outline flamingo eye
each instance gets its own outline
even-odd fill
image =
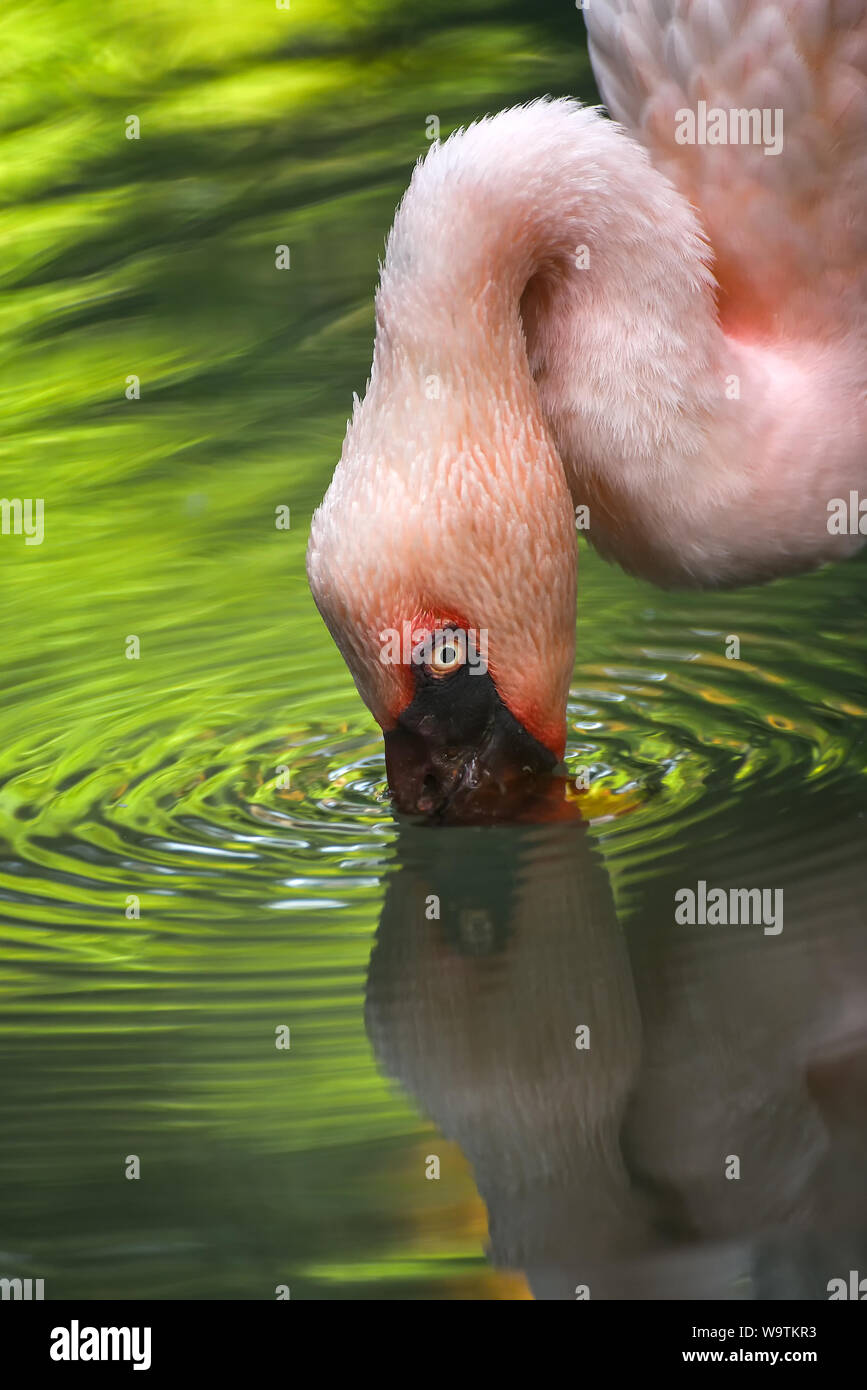
[[[429,668],[434,675],[443,676],[450,674],[459,668],[464,663],[464,646],[462,633],[445,632],[436,634],[435,641],[429,663]]]

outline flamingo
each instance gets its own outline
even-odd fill
[[[388,237],[377,295],[373,360],[364,400],[356,399],[332,483],[312,520],[307,562],[311,594],[383,734],[389,783],[397,811],[433,818],[507,804],[526,782],[554,769],[565,750],[567,696],[575,659],[577,520],[602,556],[663,587],[719,587],[763,582],[846,558],[863,545],[859,489],[867,493],[865,305],[867,301],[867,7],[862,0],[595,0],[586,10],[591,62],[610,115],[572,100],[543,98],[478,121],[435,144],[416,167]]]

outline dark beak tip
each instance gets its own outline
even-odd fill
[[[437,714],[423,705],[406,709],[392,729],[385,732],[386,770],[394,808],[402,815],[445,823],[477,823],[520,818],[529,804],[551,796],[551,774],[557,761],[552,753],[527,733],[501,701],[488,675],[461,696],[457,687]]]
[[[527,770],[522,763],[510,769],[499,768],[495,771],[481,765],[474,750],[461,764],[460,775],[451,777],[445,784],[429,771],[426,763],[414,768],[403,763],[389,768],[389,784],[394,811],[401,818],[434,825],[488,825],[526,819],[547,819],[552,800],[562,798],[561,779],[552,777],[550,771]]]

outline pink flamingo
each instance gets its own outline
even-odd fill
[[[399,810],[431,814],[489,804],[563,756],[575,641],[576,516],[601,554],[662,586],[720,586],[761,582],[845,557],[861,546],[859,486],[867,491],[866,315],[867,21],[862,0],[595,0],[587,9],[591,56],[601,91],[618,124],[570,100],[539,100],[485,119],[435,145],[416,168],[391,230],[376,300],[376,339],[368,390],[355,407],[331,486],[313,518],[307,564],[313,597],[385,737],[388,778]]]

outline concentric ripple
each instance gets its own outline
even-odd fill
[[[8,917],[7,938],[20,952],[34,951],[33,926],[57,934],[54,951],[77,925],[100,923],[116,937],[142,927],[118,921],[118,903],[132,893],[147,903],[146,917],[172,933],[201,922],[201,894],[211,894],[208,922],[215,931],[246,905],[257,911],[257,931],[275,930],[260,913],[307,915],[333,927],[350,905],[375,902],[394,836],[380,737],[345,679],[341,711],[330,718],[283,730],[259,719],[255,728],[202,727],[199,720],[150,724],[126,715],[78,752],[74,730],[67,741],[52,740],[48,759],[28,739],[6,750],[1,822],[7,845],[0,886]],[[618,835],[652,859],[661,838],[682,837],[699,821],[735,816],[753,787],[801,802],[836,783],[859,795],[866,709],[861,705],[863,634],[856,600],[845,596],[853,576],[829,573],[746,595],[654,598],[654,607],[636,606],[620,627],[592,623],[592,594],[610,583],[611,571],[590,561],[590,630],[581,629],[578,666],[570,700],[567,767],[572,777],[584,770],[591,786],[582,801],[585,816],[600,832],[615,820]],[[606,633],[617,637],[604,660],[580,659],[604,646]],[[303,703],[315,709],[321,695],[308,677]],[[816,624],[805,652],[800,625],[811,615]]]

